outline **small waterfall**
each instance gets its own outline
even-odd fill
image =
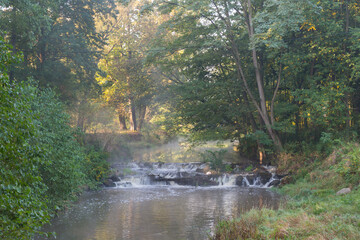
[[[267,187],[271,187],[278,184],[279,182],[280,184],[280,179],[278,178],[274,172],[270,174],[272,174],[272,175],[270,179],[265,185],[264,187],[269,188]]]
[[[270,188],[280,183],[280,179],[277,177],[275,173],[271,173],[271,178],[267,181],[264,184],[264,179],[263,179],[259,176],[249,175],[245,176],[241,176],[243,177],[242,179],[241,186],[245,187],[262,188]]]
[[[233,187],[235,186],[265,188],[271,187],[279,182],[279,178],[275,175],[275,171],[272,171],[270,179],[270,173],[259,175],[249,173],[237,174],[230,173],[218,174],[209,174],[208,170],[209,166],[206,164],[198,162],[190,163],[165,163],[159,162],[155,163],[143,162],[137,163],[132,162],[123,167],[127,169],[128,175],[124,176],[120,176],[121,180],[114,183],[118,188],[137,187],[162,186],[185,186],[208,187]]]

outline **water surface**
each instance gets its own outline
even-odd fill
[[[265,206],[277,208],[279,195],[267,189],[232,187],[196,187],[150,186],[141,188],[111,188],[98,192],[85,194],[73,208],[52,221],[52,225],[46,228],[47,231],[55,231],[59,240],[110,240],[131,239],[138,240],[146,239],[150,240],[206,239],[213,229],[217,221],[238,216],[252,208],[259,208]]]
[[[45,227],[45,231],[55,232],[58,240],[173,240],[188,239],[199,240],[208,238],[219,220],[237,217],[253,208],[270,207],[277,208],[279,196],[268,189],[260,188],[247,188],[236,186],[235,181],[236,175],[214,177],[219,182],[218,186],[208,187],[197,187],[198,183],[191,186],[179,186],[174,179],[183,176],[196,176],[203,174],[202,164],[192,162],[201,161],[201,152],[208,150],[216,151],[222,149],[228,149],[228,154],[223,156],[226,161],[238,160],[238,154],[232,150],[232,144],[228,142],[220,147],[213,143],[206,146],[189,150],[180,143],[176,141],[157,148],[138,150],[127,163],[114,158],[111,162],[113,168],[119,173],[124,173],[116,188],[106,188],[102,191],[84,194],[74,207],[52,220],[52,225]],[[147,181],[150,175],[154,178],[163,178],[162,181]]]

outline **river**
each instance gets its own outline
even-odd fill
[[[163,181],[159,184],[148,183],[140,186],[138,180],[125,187],[121,185],[113,188],[106,188],[97,192],[89,192],[83,195],[73,207],[52,220],[51,226],[46,226],[45,231],[56,232],[56,239],[65,240],[118,240],[122,239],[143,240],[150,240],[207,239],[214,229],[216,224],[219,220],[237,217],[253,208],[260,208],[265,206],[277,209],[279,199],[279,195],[266,188],[247,188],[229,184],[202,187],[194,186],[184,186]]]

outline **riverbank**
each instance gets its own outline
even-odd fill
[[[222,221],[218,223],[213,239],[219,240],[226,239],[360,239],[360,189],[359,185],[360,177],[360,149],[357,143],[349,143],[340,147],[327,157],[314,154],[310,156],[299,156],[283,155],[279,162],[279,169],[285,169],[292,174],[288,184],[277,190],[286,196],[286,200],[278,210],[272,210],[264,208],[259,210],[254,209],[245,214],[241,218],[227,221]],[[338,191],[350,187],[351,192],[343,195]]]

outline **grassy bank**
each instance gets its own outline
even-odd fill
[[[286,200],[278,210],[265,209],[253,210],[237,219],[219,222],[212,239],[301,239],[360,239],[360,148],[358,144],[352,143],[341,146],[327,157],[315,154],[311,156],[299,156],[283,155],[279,163],[282,169],[292,173],[291,183],[281,187],[278,191],[286,196]],[[351,188],[351,192],[343,195],[335,194],[343,188]]]

